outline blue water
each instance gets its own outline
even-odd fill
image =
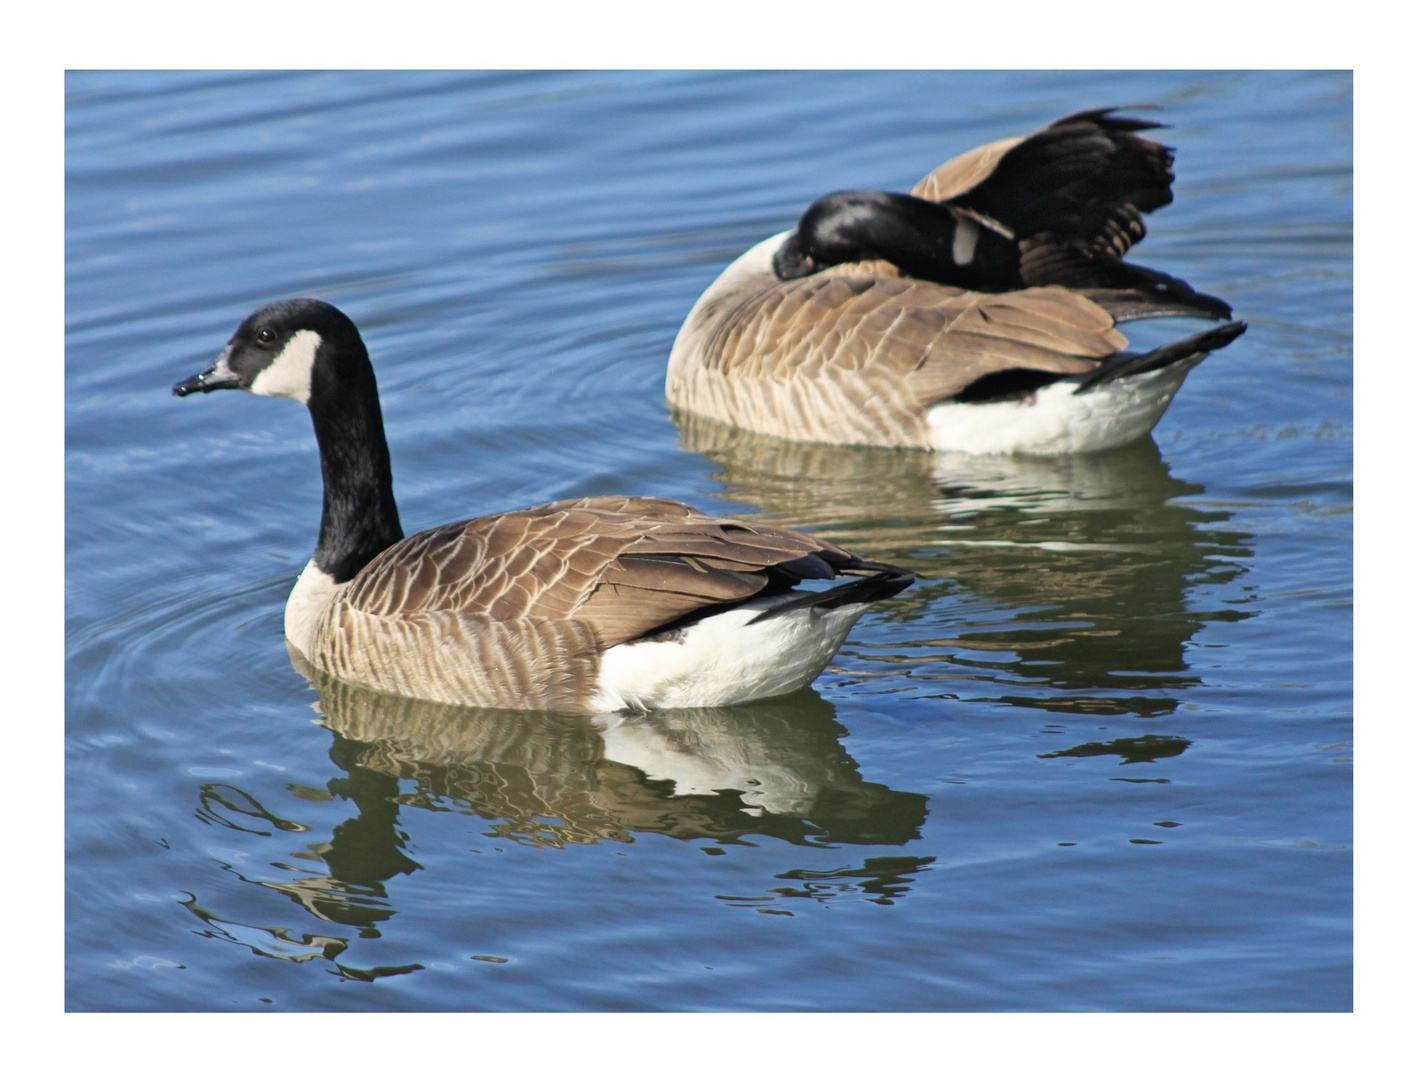
[[[66,370],[67,982],[69,1010],[1345,1010],[1351,1009],[1352,78],[1338,72],[73,73],[68,76]],[[663,365],[682,316],[723,265],[831,189],[904,189],[949,155],[1083,107],[1156,101],[1178,152],[1176,202],[1155,215],[1137,258],[1230,300],[1251,331],[1193,372],[1150,442],[1093,458],[1034,463],[800,446],[672,420],[662,400]],[[314,542],[321,490],[310,422],[295,405],[239,395],[176,401],[169,385],[205,365],[254,306],[298,294],[330,299],[359,323],[377,367],[405,528],[576,495],[630,491],[803,528],[916,570],[919,584],[870,613],[814,688],[781,702],[620,720],[440,709],[310,682],[291,666],[281,635],[283,600]]]

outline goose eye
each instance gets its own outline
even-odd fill
[[[273,330],[267,327],[263,327],[256,332],[256,340],[262,344],[270,344],[274,342],[276,336]]]

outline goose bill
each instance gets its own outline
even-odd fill
[[[202,371],[175,384],[172,391],[175,396],[183,397],[198,392],[206,393],[222,389],[240,389],[242,385],[239,375],[231,370],[228,364],[230,349],[229,345],[215,362]]]

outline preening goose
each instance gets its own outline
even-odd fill
[[[1145,235],[1144,214],[1170,203],[1173,151],[1136,133],[1162,125],[1101,109],[1069,115],[1032,134],[979,147],[935,169],[908,194],[844,191],[816,201],[793,229],[760,242],[729,266],[695,304],[674,341],[665,388],[671,406],[765,434],[828,443],[913,447],[974,453],[1068,453],[1107,449],[1140,438],[1154,427],[1191,367],[1244,332],[1245,323],[1232,322],[1140,355],[1127,353],[1118,322],[1166,315],[1229,319],[1230,306],[1168,275],[1124,262],[1122,256]]]
[[[318,300],[300,299],[269,305],[246,318],[214,364],[172,388],[177,396],[230,388],[296,399],[309,407],[320,452],[324,497],[318,544],[286,603],[285,634],[313,667],[342,679],[400,695],[453,704],[578,712],[733,704],[792,692],[818,676],[869,604],[909,586],[913,575],[795,532],[715,518],[677,502],[655,498],[594,496],[463,521],[402,537],[374,371],[357,328],[341,311]],[[793,588],[805,579],[843,575],[865,575],[818,593]]]

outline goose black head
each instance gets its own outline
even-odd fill
[[[333,384],[356,373],[342,370],[347,366],[357,369],[368,366],[367,354],[354,323],[338,309],[322,301],[305,298],[274,303],[253,313],[240,325],[217,360],[204,370],[174,385],[173,392],[178,397],[224,389],[240,389],[263,395],[287,397],[309,405],[313,387]]]

